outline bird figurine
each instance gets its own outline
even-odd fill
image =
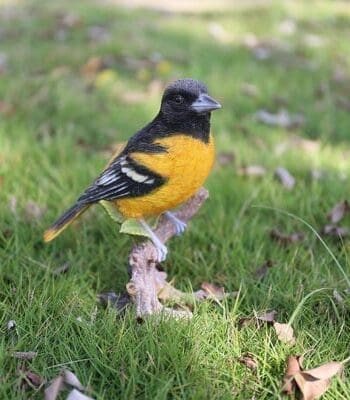
[[[131,137],[122,151],[112,159],[104,170],[78,198],[73,206],[63,213],[44,233],[44,239],[47,243],[55,238],[93,204],[100,203],[126,220],[132,219],[138,222],[157,249],[158,261],[165,261],[167,254],[167,248],[156,235],[147,221],[149,217],[158,216],[164,213],[174,225],[178,234],[185,230],[186,224],[177,218],[171,211],[194,195],[203,184],[212,169],[215,155],[214,141],[210,131],[211,112],[222,107],[219,102],[209,96],[205,83],[192,79],[181,79],[173,82],[166,87],[161,100],[160,110],[154,119]]]

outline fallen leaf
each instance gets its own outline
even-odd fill
[[[238,173],[238,175],[245,176],[261,177],[265,175],[266,174],[266,170],[265,167],[258,165],[249,165],[251,166],[246,166],[239,168]]]
[[[303,396],[303,400],[314,400],[323,394],[328,388],[330,384],[330,380],[333,376],[342,372],[343,367],[343,363],[339,362],[333,362],[327,363],[316,368],[304,371],[302,366],[303,356],[289,356],[287,363],[287,369],[283,379],[283,384],[282,391],[289,395],[293,395],[296,388],[299,389]]]
[[[255,113],[255,117],[257,121],[261,122],[268,125],[275,126],[287,129],[297,128],[304,124],[304,117],[300,114],[290,114],[287,110],[281,109],[278,113],[274,114],[269,112],[265,110],[260,110]]]
[[[83,22],[81,17],[78,15],[72,12],[64,12],[66,13],[62,13],[58,14],[58,22],[61,27],[66,28],[70,28],[68,29],[75,28],[81,26]]]
[[[333,291],[333,296],[336,301],[342,306],[344,306],[344,300],[343,298],[335,288]]]
[[[56,276],[67,272],[69,269],[71,265],[69,262],[66,262],[60,266],[56,268],[52,271],[52,275]]]
[[[7,329],[8,331],[12,331],[15,330],[17,325],[15,320],[9,320],[7,323]]]
[[[33,351],[30,351],[26,352],[15,352],[13,353],[13,357],[21,360],[30,360],[34,359],[37,355],[38,353]]]
[[[171,301],[177,303],[181,303],[182,300],[185,299],[186,295],[185,293],[175,288],[172,284],[168,282],[164,282],[164,285],[160,290],[157,295],[159,299],[159,300],[166,301]]]
[[[290,324],[283,324],[276,322],[275,321],[273,325],[276,332],[278,339],[282,342],[290,345],[294,345],[296,341],[296,340],[294,336],[294,331]]]
[[[117,312],[124,312],[126,309],[131,303],[131,299],[128,293],[126,292],[125,292],[121,294],[117,294],[113,292],[105,292],[107,293],[102,293],[97,295],[98,300],[104,307],[111,306],[115,308]]]
[[[64,379],[62,375],[58,375],[45,390],[44,392],[45,394],[45,400],[56,400],[60,391],[65,387],[64,384]]]
[[[14,114],[15,112],[15,107],[12,105],[4,101],[0,101],[0,114],[6,117],[6,116],[10,116]]]
[[[298,373],[301,369],[302,365],[303,356],[289,356],[287,360],[287,368],[283,379],[283,383],[282,392],[283,392],[289,395],[292,395],[295,389],[294,375]]]
[[[216,159],[218,164],[222,166],[226,165],[231,164],[234,162],[235,158],[235,154],[232,152],[220,152],[219,154],[218,152]]]
[[[88,37],[91,41],[99,43],[106,42],[110,41],[112,37],[109,31],[104,26],[96,25],[97,26],[93,26],[89,27],[87,32],[88,36]]]
[[[254,85],[246,82],[242,84],[240,89],[243,95],[250,97],[257,97],[259,94],[259,89]]]
[[[8,62],[8,58],[6,54],[2,52],[0,52],[0,74],[2,74],[6,72],[7,70]]]
[[[274,228],[274,229],[271,230],[270,235],[271,239],[272,239],[278,242],[282,245],[286,246],[293,243],[304,240],[304,236],[305,237],[303,232],[297,232],[290,234],[285,234]]]
[[[81,383],[77,377],[74,373],[66,369],[63,372],[63,376],[65,384],[67,384],[81,391],[87,390],[86,389]]]
[[[89,58],[85,64],[81,67],[81,72],[84,76],[88,78],[92,78],[96,76],[98,72],[100,72],[104,67],[104,62],[102,58],[100,57],[95,56],[90,58]]]
[[[206,293],[206,299],[214,299],[219,301],[224,299],[226,297],[225,293],[224,288],[208,282],[203,282],[201,285],[201,289],[203,289]]]
[[[67,400],[92,400],[94,399],[90,397],[85,395],[76,389],[73,389],[69,394],[67,398]]]
[[[322,230],[321,233],[328,236],[334,237],[338,239],[342,239],[348,236],[350,232],[348,228],[346,227],[342,227],[331,224],[327,225],[325,225]]]
[[[330,379],[334,376],[341,373],[343,369],[343,364],[340,362],[330,362],[310,370],[297,372],[293,377],[301,392],[304,400],[313,400],[317,398],[327,391],[330,385],[331,381]]]
[[[350,205],[348,201],[347,200],[343,200],[335,205],[330,211],[327,215],[328,220],[333,224],[335,224],[342,220],[345,215],[350,212]]]
[[[265,263],[254,272],[254,277],[259,280],[263,279],[267,274],[269,269],[274,265],[273,261],[269,260],[268,259]]]
[[[28,222],[39,219],[43,217],[47,211],[47,208],[41,206],[35,202],[33,201],[28,201],[25,206],[25,213],[26,219]]]
[[[247,353],[239,358],[238,361],[243,364],[248,368],[254,370],[258,367],[258,364],[251,353]]]
[[[284,187],[290,190],[294,188],[296,181],[294,177],[290,174],[288,170],[283,167],[279,167],[275,169],[274,175]]]
[[[258,314],[252,317],[246,317],[240,318],[238,324],[242,327],[249,325],[253,323],[258,323],[260,322],[269,323],[269,324],[274,322],[277,315],[277,311],[273,310],[271,311]]]
[[[22,368],[19,371],[19,372],[21,376],[21,381],[20,385],[24,390],[28,390],[29,388],[38,389],[45,383],[45,379],[41,376],[26,369]]]

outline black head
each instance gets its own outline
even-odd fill
[[[174,82],[167,86],[163,95],[161,104],[160,115],[163,120],[175,130],[182,130],[183,132],[198,136],[209,136],[210,122],[210,117],[211,111],[221,108],[221,106],[218,102],[208,95],[208,91],[206,85],[198,80],[188,79],[182,79]]]
[[[165,113],[169,112],[177,114],[191,114],[195,113],[199,114],[208,113],[216,109],[221,108],[221,105],[215,100],[208,95],[208,91],[206,85],[200,81],[187,78],[175,81],[166,87],[162,98],[161,107],[161,111]]]

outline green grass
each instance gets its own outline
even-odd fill
[[[13,351],[38,351],[38,356],[27,366],[50,381],[65,365],[77,374],[83,383],[91,385],[93,398],[102,399],[263,399],[278,398],[287,355],[307,352],[306,368],[331,360],[343,360],[349,356],[349,293],[346,279],[327,250],[312,231],[299,220],[272,209],[280,209],[298,216],[318,231],[326,222],[326,212],[338,201],[349,197],[349,139],[350,123],[349,112],[339,107],[339,98],[349,97],[350,76],[338,83],[332,79],[336,67],[350,71],[350,12],[347,2],[276,2],[268,5],[224,12],[195,14],[158,13],[154,11],[118,8],[103,2],[25,2],[10,14],[8,1],[0,1],[0,52],[8,55],[7,71],[0,76],[0,103],[9,105],[13,112],[0,112],[0,399],[42,399],[42,392],[21,392],[17,372],[20,362],[10,357]],[[165,82],[183,76],[199,78],[208,84],[211,94],[222,102],[224,109],[213,114],[213,129],[219,151],[235,152],[235,165],[216,166],[207,182],[210,198],[183,237],[172,240],[165,267],[180,289],[198,288],[203,281],[217,282],[228,291],[240,290],[239,297],[221,305],[199,304],[190,322],[171,321],[136,323],[132,310],[123,318],[116,318],[113,310],[97,307],[96,294],[105,291],[122,291],[127,281],[127,256],[133,240],[120,234],[101,208],[96,207],[84,219],[51,244],[45,245],[41,239],[43,230],[62,212],[91,181],[107,161],[105,147],[124,140],[154,116],[159,103],[158,91],[135,105],[123,101],[123,92],[146,91],[151,77]],[[279,342],[270,327],[239,329],[238,319],[268,309],[277,309],[279,322],[287,322],[307,295],[321,287],[301,305],[293,323],[298,342],[292,348]],[[260,107],[277,112],[281,96],[289,112],[305,114],[305,125],[293,132],[262,125],[252,117]],[[291,50],[263,61],[256,60],[243,41],[248,32],[263,40],[273,38],[287,44]],[[81,68],[92,56],[109,57],[109,69],[114,71],[108,84],[93,85],[81,74]],[[287,232],[303,230],[307,236],[304,242],[285,248],[270,240],[269,231],[275,227]],[[312,152],[290,145],[282,155],[274,150],[293,134],[318,141],[320,146]],[[325,238],[327,244],[349,278],[349,240],[342,243]],[[123,59],[148,60],[152,54],[160,54],[171,68],[132,69]],[[295,189],[289,192],[273,179],[273,170],[282,164],[298,179]],[[324,399],[348,399],[350,395],[349,381],[336,380]],[[269,171],[261,180],[238,175],[238,166],[263,164]],[[80,17],[78,26],[60,31],[57,14],[68,11]],[[96,43],[88,38],[88,29],[96,24],[106,27],[111,40]],[[221,44],[207,32],[212,21],[222,25],[232,40]],[[25,206],[30,199],[49,211],[40,219],[26,219]],[[249,350],[260,364],[253,373],[236,360]],[[257,282],[252,273],[269,258],[275,262],[264,280]],[[296,32],[289,37],[279,31],[280,23],[288,18],[296,21]],[[259,92],[255,98],[241,93],[244,82],[255,85]],[[320,47],[308,47],[304,39],[309,33],[323,39]],[[51,271],[68,261],[71,267],[67,274],[55,277]],[[312,168],[323,168],[327,174],[319,181],[309,179]],[[6,332],[9,319],[17,322],[17,335]],[[343,305],[338,304],[332,295],[334,288],[346,299]],[[15,213],[8,206],[13,198],[18,199]]]

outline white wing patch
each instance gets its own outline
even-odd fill
[[[125,175],[136,183],[143,183],[151,185],[155,182],[154,178],[147,175],[142,174],[136,171],[133,166],[128,163],[126,157],[123,157],[118,160],[118,164],[121,166],[120,170],[107,170],[96,182],[97,185],[105,186],[109,185],[113,183],[117,183],[119,180],[123,181],[122,173]],[[121,190],[119,187],[117,191]]]

